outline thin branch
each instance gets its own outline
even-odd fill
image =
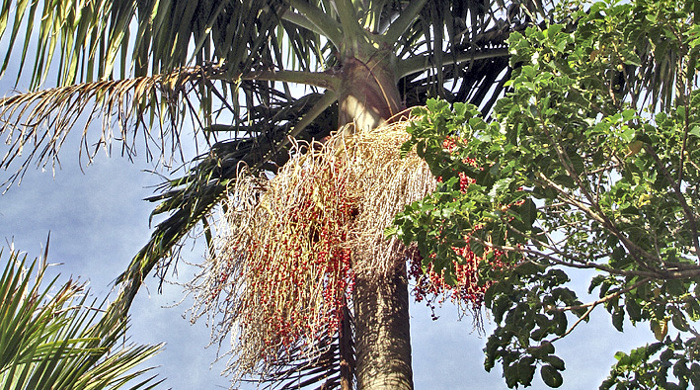
[[[454,56],[445,56],[445,60],[440,66],[450,65],[479,60],[502,57],[508,57],[508,48],[502,48],[500,49],[490,49],[475,51],[469,51],[460,53]],[[420,56],[413,56],[405,60],[400,61],[397,66],[397,77],[401,78],[416,72],[423,71],[437,67],[439,65],[432,63],[431,56],[427,54]]]
[[[691,231],[692,239],[696,252],[700,254],[700,243],[698,239],[698,233],[693,212],[690,208],[680,190],[680,182],[676,183],[670,173],[666,168],[658,155],[650,145],[645,145],[645,150],[655,161],[664,176],[673,186],[675,196],[679,201],[688,220],[688,224]],[[682,166],[679,168],[682,170]]]
[[[559,144],[549,131],[547,121],[541,116],[544,115],[540,112],[538,116],[542,126],[543,131],[550,141],[550,143],[553,147],[560,161],[568,174],[576,183],[583,194],[591,205],[591,206],[596,208],[599,213],[601,218],[605,220],[605,224],[609,224],[610,228],[614,228],[614,224],[607,217],[602,211],[596,202],[585,184],[581,178],[579,172],[576,171],[568,155],[564,152]]]
[[[573,268],[582,269],[595,269],[606,272],[610,274],[624,276],[634,276],[665,280],[680,279],[686,279],[700,276],[700,267],[696,266],[690,269],[676,270],[667,270],[655,269],[648,271],[632,270],[628,271],[614,268],[603,264],[572,258],[546,245],[547,243],[534,239],[535,242],[553,250],[554,254],[565,257],[571,258],[570,262],[563,260],[551,254],[546,253],[526,247],[516,247],[501,245],[495,245],[471,235],[470,239],[488,248],[497,249],[506,252],[510,252],[521,253],[542,258],[556,264]]]
[[[563,334],[550,341],[553,342],[563,338],[572,332],[581,322],[585,320],[596,307],[601,304],[611,300],[625,293],[635,289],[648,282],[651,281],[651,278],[645,278],[631,286],[616,292],[594,302],[586,304],[561,308],[553,308],[552,310],[561,312],[575,310],[588,307],[588,310]]]
[[[385,42],[393,43],[398,41],[401,36],[414,22],[416,18],[427,2],[427,0],[416,0],[409,3],[409,4],[401,13],[397,19],[393,21],[384,35]]]
[[[606,220],[588,207],[588,206],[581,201],[572,197],[569,192],[553,181],[540,172],[537,176],[541,180],[548,186],[556,190],[562,197],[565,203],[569,204],[578,208],[585,213],[591,218],[605,226],[606,224]]]
[[[580,201],[571,197],[566,190],[545,176],[541,172],[537,175],[541,180],[545,181],[547,185],[557,190],[567,203],[577,207],[591,218],[598,222],[613,235],[618,238],[631,254],[636,258],[636,254],[640,255],[644,258],[653,262],[660,260],[623,235],[615,226],[604,213],[599,214]]]
[[[551,308],[552,311],[556,311],[560,312],[571,311],[577,310],[585,308],[592,308],[606,302],[618,297],[623,294],[633,290],[648,282],[653,280],[650,278],[644,278],[638,282],[633,285],[623,289],[619,290],[612,294],[606,296],[598,300],[584,304],[571,306],[561,307],[557,307]]]

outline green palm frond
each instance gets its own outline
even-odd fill
[[[88,292],[71,280],[59,287],[56,278],[43,287],[42,285],[47,265],[33,261],[27,270],[26,257],[22,258],[14,251],[6,259],[0,249],[0,257],[8,262],[0,279],[0,389],[115,389],[125,387],[131,389],[152,389],[162,381],[154,381],[155,376],[142,379],[152,368],[140,368],[141,364],[159,351],[160,346],[120,345],[126,331],[126,321],[107,321],[99,316],[102,312],[101,305],[88,301]]]
[[[57,75],[57,85],[62,86],[114,78],[129,78],[130,73],[137,77],[167,73],[182,67],[207,62],[236,64],[229,69],[233,75],[242,67],[247,69],[255,60],[249,53],[256,53],[267,42],[269,31],[278,24],[278,16],[283,8],[282,2],[273,0],[264,2],[193,0],[189,1],[157,0],[132,1],[128,0],[69,0],[53,3],[23,0],[4,1],[0,14],[0,36],[6,32],[9,18],[14,17],[9,30],[10,48],[4,59],[2,71],[6,70],[16,40],[21,38],[20,70],[27,60],[29,43],[33,41],[36,46],[35,58],[32,62],[31,89],[38,87],[47,76],[55,56],[61,70]],[[138,26],[135,35],[132,29],[134,25]]]

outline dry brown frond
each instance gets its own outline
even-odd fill
[[[156,145],[162,152],[166,151],[168,139],[179,140],[177,123],[180,110],[174,106],[182,103],[182,98],[187,99],[187,91],[200,82],[218,74],[219,70],[215,68],[192,67],[180,69],[172,73],[132,79],[101,81],[41,90],[0,98],[0,134],[9,148],[0,161],[0,169],[7,169],[13,161],[21,159],[21,166],[7,182],[11,183],[20,179],[34,158],[38,165],[44,167],[50,163],[55,164],[58,153],[69,132],[81,119],[83,123],[82,144],[89,160],[103,147],[109,147],[112,140],[121,140],[122,152],[131,157],[134,151],[136,137],[142,121],[149,113],[160,118],[160,134],[154,134],[149,130],[144,130],[145,148],[152,144],[151,140],[156,139]],[[87,138],[88,128],[98,117],[102,120],[100,137],[90,144]],[[180,141],[173,141],[172,149]],[[147,156],[152,153],[147,148]],[[169,131],[175,133],[168,136]]]
[[[348,136],[341,131],[326,143],[298,144],[294,146],[291,160],[270,180],[242,173],[226,204],[227,213],[219,228],[220,236],[215,258],[210,259],[199,276],[190,284],[196,299],[193,317],[208,316],[220,341],[231,331],[233,347],[230,370],[236,379],[249,374],[264,374],[285,358],[289,348],[300,344],[310,351],[315,337],[324,332],[334,334],[341,319],[344,302],[351,297],[355,274],[370,273],[379,280],[406,259],[406,248],[395,238],[386,239],[384,232],[404,206],[423,197],[435,188],[436,182],[426,163],[414,153],[401,159],[400,147],[409,137],[405,130],[409,121],[402,121]]]

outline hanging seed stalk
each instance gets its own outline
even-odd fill
[[[229,369],[235,380],[253,373],[264,374],[289,357],[290,351],[312,353],[318,336],[335,334],[341,323],[344,305],[351,300],[355,274],[368,273],[378,281],[415,254],[415,248],[407,248],[396,237],[385,237],[385,229],[392,224],[394,216],[406,206],[433,191],[438,183],[426,163],[413,152],[402,159],[399,147],[410,137],[405,130],[410,121],[400,121],[346,137],[341,130],[325,143],[293,143],[291,158],[272,179],[253,175],[243,167],[224,207],[227,211],[217,227],[218,237],[215,255],[206,262],[201,273],[188,285],[195,297],[192,320],[207,315],[214,338],[221,343],[230,333],[232,345]],[[443,292],[446,286],[430,289],[431,279],[414,270],[417,286],[426,291]],[[465,276],[473,283],[474,274]],[[469,291],[468,297],[479,291]]]

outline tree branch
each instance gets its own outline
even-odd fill
[[[637,254],[652,262],[661,260],[654,256],[626,237],[618,230],[613,222],[597,207],[599,214],[580,201],[572,198],[566,190],[539,172],[538,177],[542,180],[549,186],[556,190],[564,199],[564,201],[578,208],[591,218],[598,222],[619,240],[636,259]],[[582,190],[582,184],[579,179],[579,186]],[[587,198],[592,201],[590,194]]]
[[[688,219],[688,224],[691,231],[692,239],[693,244],[697,253],[700,254],[700,243],[698,239],[698,233],[695,221],[694,214],[690,208],[680,190],[681,182],[675,182],[669,171],[666,168],[658,155],[652,147],[648,145],[645,145],[645,150],[654,160],[664,176],[673,185],[674,193],[681,205],[684,213]],[[680,170],[682,171],[683,167],[681,165]]]
[[[642,285],[649,282],[651,278],[645,278],[631,286],[616,292],[594,302],[586,304],[580,305],[561,308],[555,308],[551,310],[563,312],[588,307],[588,310],[563,334],[550,341],[554,342],[563,338],[572,332],[581,322],[585,320],[596,307],[601,304],[613,299]]]
[[[546,245],[547,243],[534,239],[538,243],[553,251],[553,254],[549,254],[526,247],[516,247],[501,245],[495,245],[480,239],[472,235],[470,239],[488,248],[497,249],[506,252],[511,252],[527,254],[533,256],[542,258],[556,264],[568,267],[580,269],[595,269],[606,272],[613,275],[628,276],[635,277],[633,276],[662,280],[685,279],[700,276],[700,266],[696,266],[688,269],[672,270],[652,269],[648,271],[636,270],[626,270],[618,269],[602,264],[573,258],[569,261],[563,260],[554,255],[568,257],[563,253]]]

